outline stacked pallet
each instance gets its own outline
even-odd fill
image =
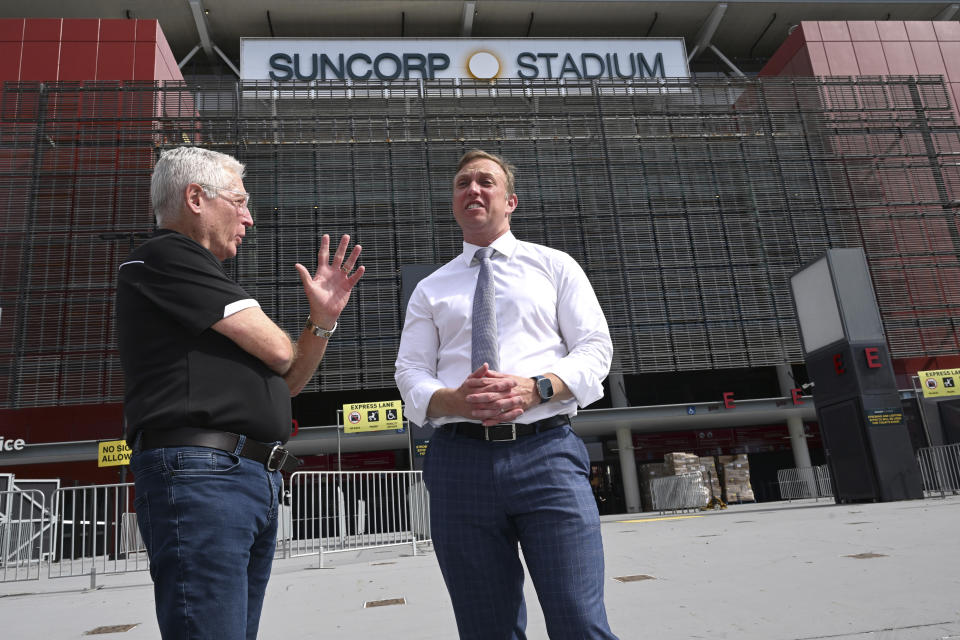
[[[718,456],[722,471],[724,498],[726,502],[753,502],[755,498],[750,481],[750,475],[748,459],[746,454],[739,454],[735,455],[726,455]]]
[[[700,469],[703,476],[704,485],[708,487],[711,496],[720,499],[722,496],[722,489],[719,475],[717,469],[715,458],[712,456],[699,457],[700,465]]]

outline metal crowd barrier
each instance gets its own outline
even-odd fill
[[[40,579],[41,563],[48,559],[52,543],[52,533],[54,524],[47,507],[45,494],[39,490],[0,490],[0,582],[9,582]]]
[[[820,466],[812,467],[781,469],[777,471],[777,477],[781,500],[790,500],[812,498],[818,500],[822,497],[832,497],[833,493],[829,469],[825,464]]]
[[[695,472],[676,476],[651,479],[650,484],[653,510],[661,512],[673,511],[698,510],[707,505],[710,499],[710,488],[704,482],[701,472]]]
[[[48,576],[52,578],[90,575],[91,588],[95,587],[97,575],[124,573],[149,569],[149,565],[144,544],[140,535],[133,505],[134,489],[132,483],[62,488],[56,492],[57,526]]]
[[[421,472],[409,471],[389,472],[295,472],[289,481],[290,519],[290,536],[285,544],[291,556],[319,555],[319,566],[324,566],[324,554],[409,544],[415,556],[418,544],[430,541],[427,495]]]
[[[953,495],[960,493],[960,443],[919,449],[917,453],[917,459],[921,470],[924,496],[928,497],[937,494],[944,498],[948,492]]]

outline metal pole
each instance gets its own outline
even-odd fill
[[[927,423],[924,406],[924,397],[923,392],[919,385],[919,377],[915,375],[911,375],[911,382],[915,395],[921,420],[921,421],[928,448],[933,446]]]

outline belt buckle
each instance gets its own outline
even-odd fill
[[[484,433],[486,441],[497,442],[504,442],[515,441],[517,438],[517,427],[516,423],[499,423],[501,424],[494,425],[485,429]],[[491,437],[491,430],[501,428],[504,427],[510,427],[510,433],[508,437]]]
[[[277,443],[271,450],[265,462],[265,468],[270,472],[281,470],[290,454],[287,450]],[[276,466],[272,466],[273,459],[278,450],[284,454]]]

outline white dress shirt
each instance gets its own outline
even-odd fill
[[[519,241],[509,231],[491,244],[495,251],[492,262],[495,287],[500,361],[502,373],[530,377],[553,372],[569,387],[574,397],[563,401],[552,400],[525,411],[516,421],[525,424],[560,414],[575,415],[577,409],[597,400],[603,396],[602,381],[609,372],[613,349],[605,317],[587,277],[575,260],[566,253],[540,245]],[[417,424],[426,424],[429,399],[440,388],[458,388],[471,372],[471,313],[480,264],[473,258],[478,246],[463,242],[464,252],[421,281],[409,300],[398,354],[395,379],[405,403],[405,417]],[[445,416],[428,419],[434,426],[462,420],[480,421],[466,416]]]

